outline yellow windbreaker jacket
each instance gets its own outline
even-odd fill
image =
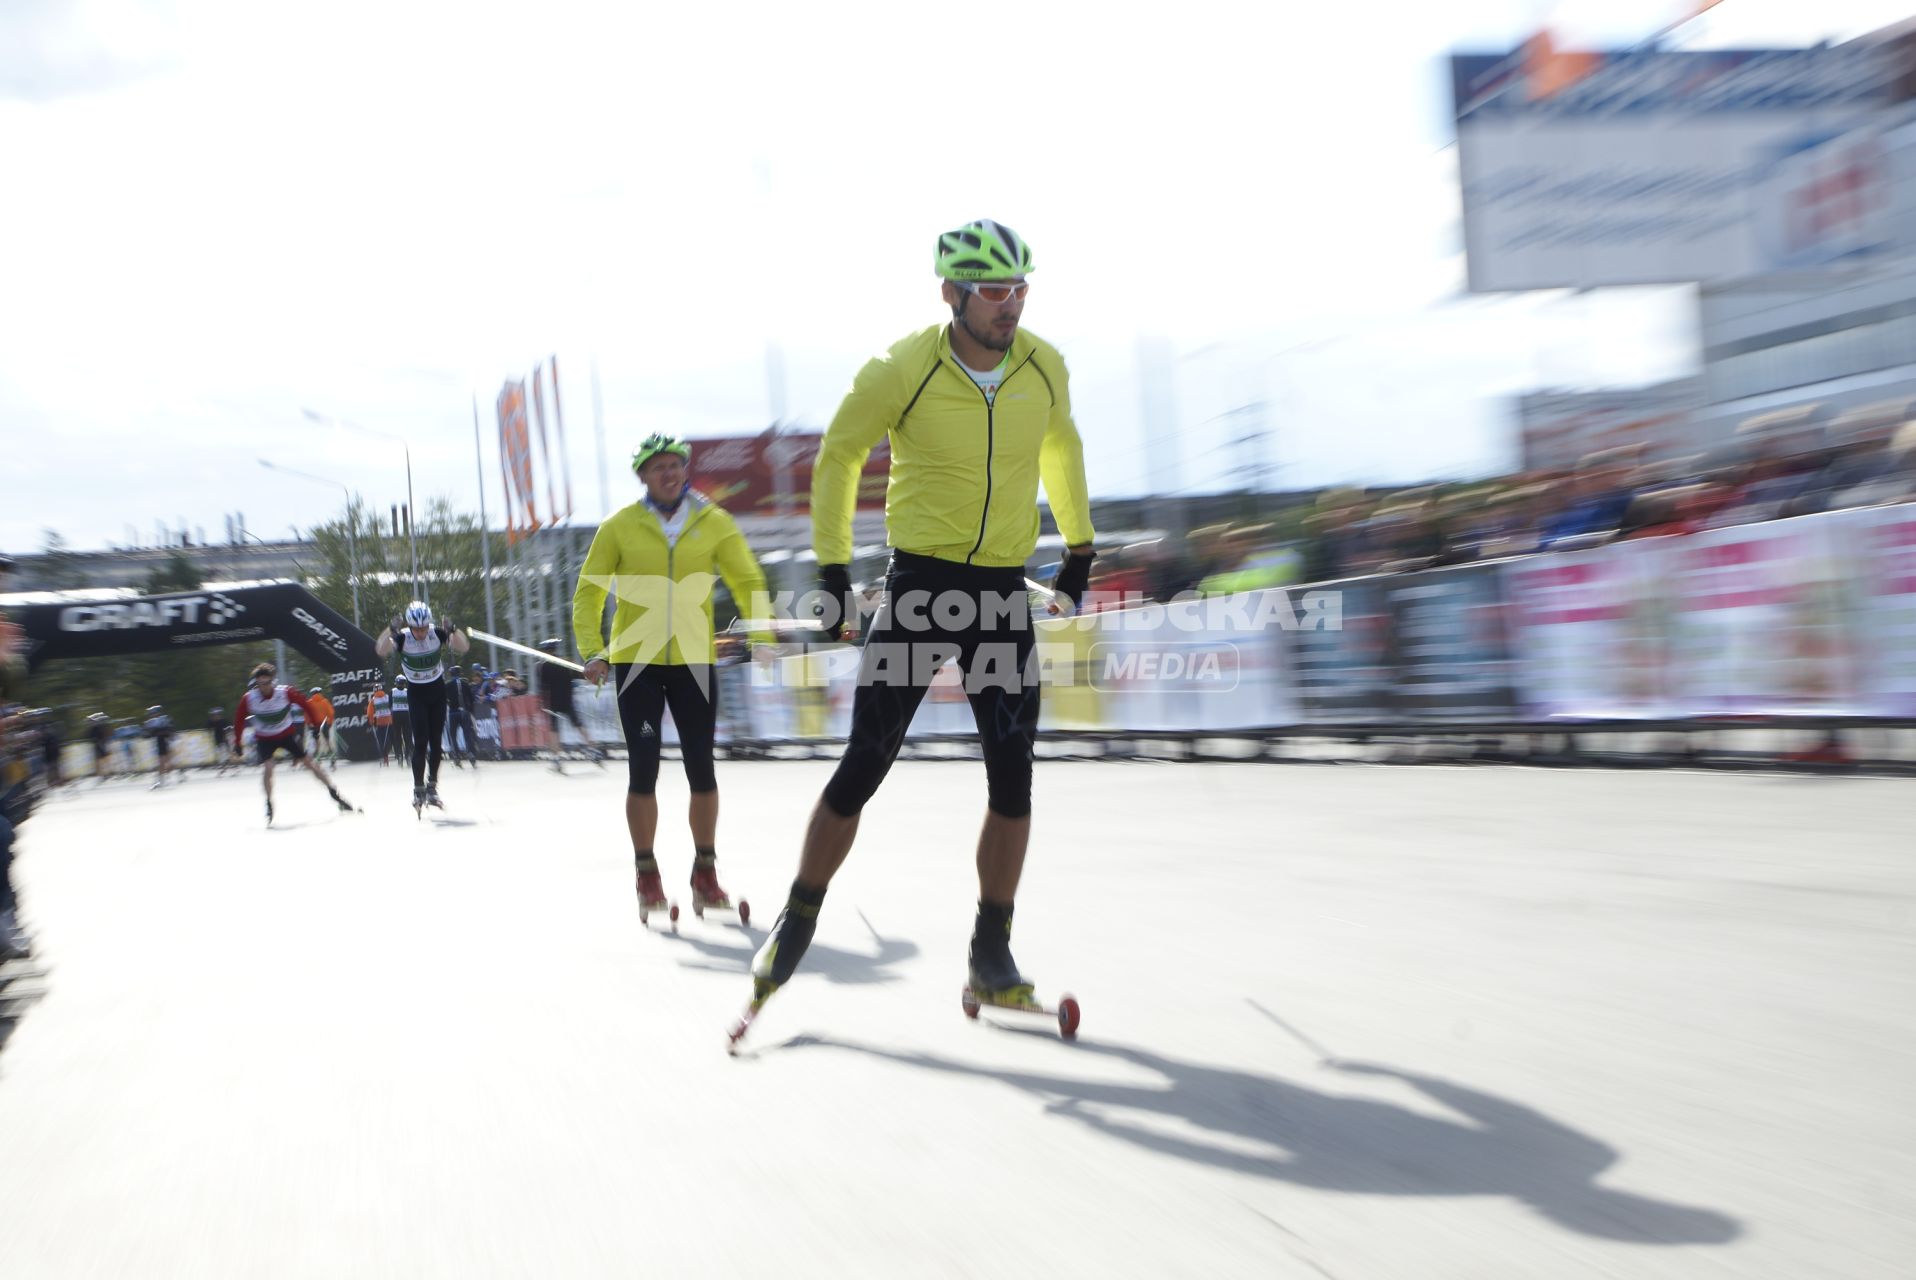
[[[705,664],[714,661],[713,585],[722,577],[744,618],[765,619],[773,616],[763,573],[732,516],[694,490],[684,500],[694,505],[675,545],[668,542],[658,516],[641,500],[615,513],[601,525],[590,546],[576,586],[572,612],[575,641],[585,662],[601,656],[612,662],[651,664]],[[605,602],[609,593],[617,600],[610,642],[604,634]],[[770,633],[754,632],[754,641],[770,642]]]
[[[939,324],[910,335],[864,365],[831,423],[816,459],[811,489],[814,551],[820,564],[848,563],[858,477],[871,448],[889,432],[892,452],[886,504],[887,536],[893,548],[967,564],[1020,567],[1029,558],[1040,530],[1037,496],[1040,479],[1068,546],[1093,542],[1081,439],[1071,416],[1066,366],[1055,347],[1020,329],[1008,354],[1004,377],[991,403],[951,352],[946,325]]]

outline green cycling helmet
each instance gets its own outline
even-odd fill
[[[936,272],[942,278],[952,280],[989,280],[1020,276],[1034,269],[1030,247],[1015,232],[1001,223],[985,218],[939,236],[936,253]]]
[[[689,462],[691,451],[688,444],[678,436],[664,433],[655,433],[644,440],[632,457],[632,468],[635,474],[652,458],[662,453],[672,453]]]

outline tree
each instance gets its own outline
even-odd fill
[[[83,589],[89,585],[88,575],[62,535],[52,528],[43,529],[39,561],[36,567],[36,577],[42,589],[56,591]]]
[[[385,607],[393,593],[394,562],[393,547],[375,514],[358,494],[353,496],[341,518],[314,527],[309,531],[323,567],[318,577],[309,577],[306,584],[323,601],[347,618],[354,617],[353,599],[356,580],[359,594],[358,622],[362,630],[375,634],[392,612]],[[399,591],[409,590],[402,572]]]
[[[415,596],[410,574],[411,548],[403,533],[393,537],[356,496],[343,515],[310,531],[325,568],[306,583],[320,599],[347,617],[351,617],[353,551],[356,537],[361,628],[374,635],[392,618],[399,615]],[[449,616],[462,625],[485,618],[484,537],[491,537],[494,563],[503,563],[505,552],[502,536],[484,532],[476,515],[457,511],[447,497],[433,497],[416,529],[422,597],[428,599],[436,614]]]
[[[153,595],[198,591],[204,584],[195,562],[182,551],[176,549],[171,552],[165,562],[149,571],[142,588],[144,594]]]

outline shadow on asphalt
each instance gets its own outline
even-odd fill
[[[1324,1190],[1372,1195],[1507,1196],[1561,1227],[1587,1236],[1646,1245],[1721,1245],[1740,1237],[1742,1226],[1726,1214],[1599,1186],[1595,1179],[1619,1159],[1616,1149],[1519,1103],[1446,1080],[1378,1064],[1344,1061],[1321,1064],[1341,1076],[1393,1080],[1411,1087],[1458,1118],[1439,1118],[1385,1101],[1325,1092],[1276,1076],[1212,1067],[1121,1045],[1083,1041],[1067,1045],[1045,1030],[999,1026],[1000,1031],[1056,1041],[1060,1053],[1118,1061],[1157,1077],[1152,1083],[1127,1084],[985,1067],[923,1053],[903,1052],[813,1035],[790,1038],[779,1049],[831,1049],[857,1053],[923,1070],[997,1081],[1041,1100],[1047,1113],[1157,1154],[1242,1174]],[[1183,1122],[1185,1133],[1166,1129],[1164,1120]]]
[[[44,982],[51,970],[31,959],[17,959],[0,963],[0,1053],[4,1050],[12,1034],[30,1008],[47,994]]]
[[[840,985],[865,985],[895,982],[902,976],[893,968],[919,955],[919,946],[912,941],[881,936],[860,910],[859,916],[874,941],[874,952],[849,951],[814,942],[806,951],[799,971],[800,975],[815,974]],[[708,928],[716,922],[743,936],[740,942],[717,942],[698,933],[661,932],[663,937],[688,946],[703,959],[679,961],[684,968],[745,975],[766,932],[741,925],[728,916],[718,916],[699,928]]]

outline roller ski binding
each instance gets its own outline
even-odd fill
[[[695,861],[690,883],[692,894],[692,908],[696,917],[703,919],[707,909],[718,911],[735,911],[741,925],[749,925],[750,915],[749,903],[741,898],[735,905],[717,881],[714,857],[701,854]]]
[[[976,1021],[983,1007],[1054,1017],[1064,1039],[1075,1039],[1080,1021],[1080,1009],[1076,999],[1066,994],[1054,1010],[1037,1000],[1034,986],[1021,975],[1009,950],[1012,909],[981,904],[970,950],[968,982],[961,994],[961,1006],[966,1016]]]
[[[655,862],[647,858],[638,868],[636,886],[641,924],[649,927],[649,919],[654,912],[665,914],[675,933],[680,912],[677,904],[668,900]]]
[[[811,941],[815,931],[818,906],[791,900],[775,922],[770,935],[755,956],[752,964],[753,994],[750,1003],[728,1031],[728,1053],[737,1054],[741,1041],[768,1000],[790,978]]]
[[[968,984],[961,993],[961,1007],[966,1017],[977,1021],[982,1009],[986,1008],[1039,1015],[1054,1018],[1058,1023],[1060,1035],[1067,1040],[1075,1039],[1081,1022],[1081,1011],[1078,1001],[1068,994],[1062,997],[1055,1008],[1049,1007],[1036,1000],[1033,987],[1025,984],[1008,991],[983,990]]]

